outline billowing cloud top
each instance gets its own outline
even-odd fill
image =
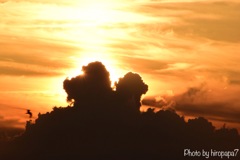
[[[240,46],[240,3],[236,0],[211,1],[203,0],[194,1],[188,0],[181,1],[173,0],[154,1],[148,0],[136,0],[132,1],[122,0],[111,1],[107,0],[94,1],[78,0],[69,1],[63,0],[58,1],[50,0],[1,0],[0,7],[1,22],[0,27],[0,81],[3,87],[0,91],[3,97],[12,97],[6,92],[17,93],[12,98],[17,101],[9,103],[5,98],[0,99],[5,106],[9,105],[14,106],[23,98],[24,93],[37,93],[38,102],[32,102],[37,106],[37,110],[43,108],[47,110],[41,102],[42,96],[49,97],[52,105],[65,97],[64,92],[59,90],[62,78],[67,77],[70,72],[75,73],[75,69],[91,61],[102,61],[110,72],[110,78],[116,80],[128,71],[140,73],[149,86],[148,95],[157,96],[168,91],[176,95],[182,95],[190,88],[197,87],[204,83],[207,87],[207,94],[218,104],[229,104],[223,110],[231,113],[232,109],[236,114],[240,112],[235,102],[238,101],[238,95],[240,88],[240,68],[238,51]],[[40,86],[44,83],[48,84],[49,88]],[[58,93],[57,100],[53,100]],[[201,111],[208,112],[208,108]]]

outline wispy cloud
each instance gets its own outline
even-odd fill
[[[25,122],[20,122],[19,119],[4,119],[4,117],[0,116],[0,127],[3,128],[1,127],[5,128],[9,128],[13,127],[22,128],[20,127],[24,126]]]
[[[13,68],[13,67],[0,66],[0,75],[18,76],[49,76],[47,77],[52,76],[58,76],[64,74],[62,73],[51,71],[43,71],[28,69]]]
[[[188,0],[180,2],[176,0],[153,1],[147,0],[141,1],[134,1],[120,0],[112,2],[107,0],[99,1],[65,1],[45,0],[41,1],[31,0],[2,0],[0,6],[0,15],[1,19],[0,30],[0,75],[4,84],[4,91],[12,89],[12,83],[6,76],[23,77],[26,83],[22,84],[28,90],[40,90],[42,86],[37,86],[38,82],[43,83],[51,87],[57,77],[60,90],[62,80],[67,76],[69,71],[81,67],[80,63],[87,59],[94,59],[111,61],[111,66],[122,73],[131,70],[140,74],[149,86],[148,94],[153,96],[170,89],[175,95],[183,95],[191,87],[206,83],[211,92],[204,94],[212,97],[203,104],[195,103],[180,105],[176,109],[186,114],[196,115],[204,113],[208,116],[225,118],[225,120],[238,122],[237,115],[229,110],[237,110],[237,96],[239,92],[240,76],[239,53],[240,43],[240,2],[233,0],[226,1],[204,0],[194,1]],[[222,109],[215,112],[213,108],[218,105]],[[227,93],[229,98],[224,98],[224,101],[214,101],[223,98]],[[46,80],[51,77],[51,83]],[[30,79],[34,81],[32,85]],[[226,111],[226,116],[222,115]],[[192,104],[196,107],[191,108]],[[217,92],[220,94],[211,94]]]
[[[210,39],[219,41],[234,42],[240,42],[239,35],[240,33],[238,29],[240,24],[239,22],[240,18],[239,14],[240,4],[235,2],[228,1],[214,2],[207,1],[203,2],[191,2],[185,3],[181,2],[167,3],[151,3],[143,5],[138,10],[144,14],[149,14],[154,17],[168,17],[171,23],[162,24],[161,28],[165,30],[173,30],[174,33],[183,36],[198,36]]]
[[[158,96],[152,97],[147,97],[143,100],[143,104],[161,109],[162,108],[167,109],[165,108],[170,108],[175,110],[183,115],[192,117],[193,116],[202,116],[214,121],[220,121],[221,124],[226,123],[228,124],[235,123],[235,124],[240,123],[240,119],[239,117],[240,113],[238,96],[240,92],[240,87],[235,87],[230,85],[224,86],[222,82],[222,88],[212,88],[211,90],[212,84],[203,83],[199,86],[194,86],[189,88],[184,92],[180,94],[169,94],[163,93]]]

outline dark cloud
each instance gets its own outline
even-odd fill
[[[237,106],[239,105],[239,103],[235,101],[233,100],[235,99],[228,99],[227,96],[229,95],[225,95],[225,97],[213,97],[206,87],[203,86],[190,88],[184,93],[175,97],[176,105],[173,107],[177,110],[187,115],[191,115],[194,116],[199,115],[215,119],[213,118],[223,119],[227,122],[232,122],[239,123],[240,121],[240,111]]]
[[[189,103],[200,102],[204,101],[205,98],[206,100],[207,92],[208,92],[207,85],[206,83],[202,83],[201,85],[196,87],[192,87],[188,88],[186,92],[185,92],[180,95],[175,96],[175,98],[177,102],[178,103],[185,102]]]
[[[177,104],[174,108],[179,111],[185,114],[186,115],[196,116],[199,115],[210,118],[214,118],[223,119],[220,121],[229,122],[240,123],[240,110],[233,110],[229,107],[233,107],[231,105],[231,103],[195,103],[197,104],[191,103],[182,103],[184,104],[178,103]]]
[[[155,98],[156,97],[146,97],[142,100],[142,104],[147,106],[161,108],[167,105],[166,101],[162,100],[157,101]]]
[[[142,94],[146,94],[146,93],[148,90],[148,85],[145,84],[142,79],[139,75],[135,73],[129,72],[124,77],[119,79],[118,83],[116,83],[116,91],[119,96],[124,99],[132,99],[133,101],[131,105],[139,111],[141,104],[140,102]]]
[[[144,106],[145,105],[150,107],[163,108],[169,108],[173,109],[182,114],[188,116],[202,116],[207,118],[211,120],[218,120],[222,122],[236,123],[240,123],[240,111],[238,108],[239,104],[238,100],[234,97],[230,96],[227,91],[222,95],[215,95],[217,91],[210,91],[209,87],[206,83],[202,83],[200,86],[190,87],[185,92],[172,96],[163,95],[158,97],[157,96],[153,97],[145,97],[142,102]],[[239,93],[234,93],[237,94]]]
[[[103,98],[107,98],[105,94],[109,95],[111,91],[111,83],[109,75],[109,72],[108,72],[103,64],[99,62],[92,62],[87,65],[82,67],[83,75],[80,75],[76,77],[70,79],[66,79],[64,82],[63,87],[68,95],[67,99],[69,102],[74,101],[76,106],[80,104],[85,105],[89,103],[89,105],[95,105],[91,103],[99,103],[100,100],[101,102]]]
[[[23,159],[32,159],[32,157],[36,157],[40,159],[70,159],[74,158],[89,159],[99,159],[103,158],[118,159],[184,159],[183,150],[190,147],[190,149],[201,149],[232,150],[240,146],[240,138],[236,129],[231,129],[224,127],[217,129],[207,119],[200,117],[186,121],[173,110],[167,109],[154,112],[154,109],[149,109],[145,112],[140,113],[139,108],[141,95],[147,93],[148,87],[143,81],[140,75],[130,72],[116,82],[114,91],[110,86],[109,73],[101,62],[93,62],[81,68],[84,74],[64,81],[64,88],[68,95],[67,100],[75,103],[73,106],[63,107],[54,107],[52,111],[44,114],[39,114],[35,122],[27,121],[26,130],[23,134],[10,143],[5,144],[5,147],[0,148],[0,154],[1,158]],[[192,88],[183,96],[192,97],[200,94],[202,89]]]
[[[142,94],[146,93],[149,87],[144,83],[142,79],[138,74],[129,72],[124,77],[119,79],[115,84],[116,92],[111,88],[111,84],[110,77],[109,73],[101,62],[92,62],[87,65],[82,67],[83,74],[73,78],[65,80],[63,86],[68,96],[67,99],[70,103],[74,102],[74,106],[80,107],[84,105],[86,110],[88,108],[85,106],[90,106],[108,105],[112,104],[114,100],[119,101],[119,105],[124,105],[127,109],[130,105],[133,110],[129,112],[139,112],[139,108],[141,105],[140,101]],[[102,107],[98,109],[104,110]],[[97,111],[97,108],[93,109]]]

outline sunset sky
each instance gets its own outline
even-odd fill
[[[62,84],[66,77],[72,77],[81,73],[81,66],[93,61],[102,61],[110,72],[112,81],[115,81],[129,71],[136,72],[141,75],[145,83],[149,85],[149,90],[146,97],[159,99],[179,104],[171,105],[176,111],[188,117],[203,116],[214,122],[222,125],[225,123],[229,126],[240,128],[240,24],[240,2],[236,0],[188,0],[182,1],[176,0],[87,0],[0,0],[0,108],[0,126],[19,126],[23,127],[28,117],[25,113],[26,108],[31,109],[36,119],[39,112],[44,113],[52,110],[52,106],[67,106],[66,97]]]

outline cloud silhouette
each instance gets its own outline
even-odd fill
[[[145,94],[148,90],[148,85],[145,84],[142,79],[139,75],[135,73],[129,72],[124,77],[119,79],[119,82],[115,84],[116,86],[116,91],[118,95],[119,96],[120,96],[122,101],[127,101],[125,100],[131,101],[132,104],[131,105],[137,110],[135,111],[139,111],[141,104],[141,102],[140,104],[142,94]]]
[[[111,86],[110,76],[104,65],[100,62],[92,62],[87,65],[82,67],[83,74],[76,77],[70,79],[66,79],[63,84],[63,88],[64,88],[67,94],[67,101],[74,104],[74,106],[91,112],[105,112],[106,109],[108,113],[109,112],[114,110],[121,114],[139,114],[139,109],[141,105],[141,95],[147,93],[148,87],[143,81],[141,77],[136,73],[128,72],[124,77],[120,78],[118,82],[115,83],[115,92]],[[110,107],[111,105],[115,105],[115,107]]]
[[[67,100],[69,102],[74,102],[75,107],[76,106],[87,105],[93,105],[99,103],[108,97],[111,91],[112,91],[111,86],[111,82],[109,77],[109,73],[101,62],[92,62],[87,65],[82,67],[83,75],[80,75],[76,77],[70,79],[66,79],[63,84],[63,87],[68,95]]]
[[[182,115],[194,117],[201,116],[215,122],[220,128],[219,124],[227,123],[227,125],[236,127],[236,124],[240,122],[239,115],[240,115],[240,111],[238,107],[240,102],[234,96],[230,95],[233,93],[238,94],[238,92],[232,89],[226,90],[224,94],[218,91],[219,88],[211,90],[207,83],[203,83],[197,86],[190,87],[182,93],[174,95],[166,95],[145,97],[142,101],[142,104],[147,106],[156,108],[161,109],[173,109]],[[228,92],[232,90],[234,92]]]
[[[174,110],[167,109],[154,112],[154,109],[149,109],[145,112],[140,113],[139,108],[141,104],[140,100],[142,95],[146,93],[148,89],[148,85],[144,83],[140,75],[130,72],[116,82],[116,90],[112,89],[110,84],[109,73],[101,62],[92,62],[87,65],[82,67],[83,74],[73,78],[64,80],[63,84],[64,88],[68,95],[67,100],[74,103],[74,106],[60,107],[54,107],[52,111],[44,114],[39,114],[35,122],[27,121],[26,126],[26,131],[19,137],[7,144],[5,148],[1,147],[0,157],[4,159],[31,159],[35,157],[39,159],[93,159],[162,159],[186,159],[183,155],[183,150],[187,148],[195,149],[199,149],[232,150],[240,147],[240,138],[236,129],[229,129],[224,126],[220,129],[216,129],[209,121],[202,117],[191,119],[186,122],[183,116],[178,115]],[[192,90],[189,95],[195,95],[199,91]],[[128,114],[132,112],[136,114]]]

